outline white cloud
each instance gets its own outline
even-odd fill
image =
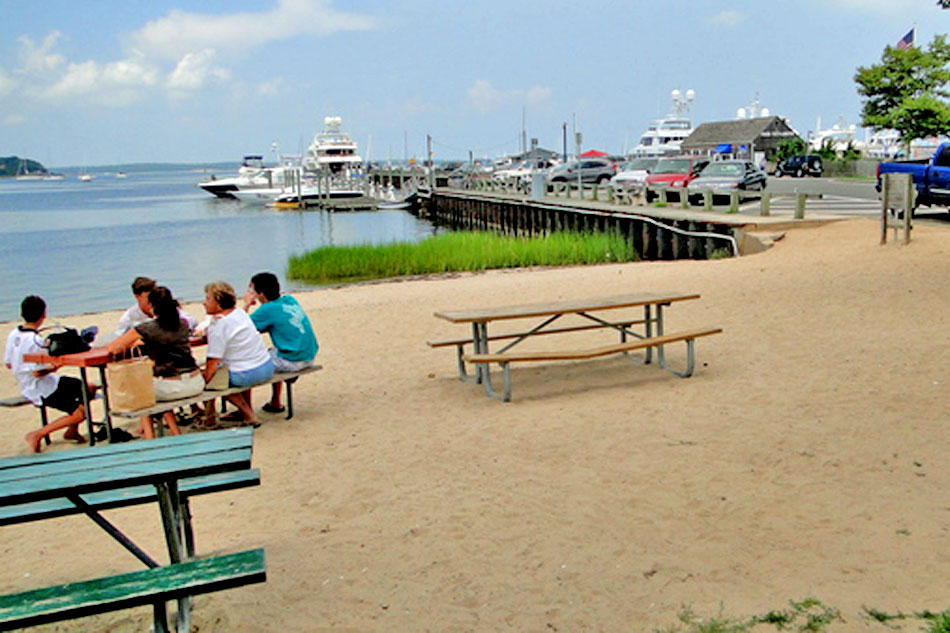
[[[719,13],[709,18],[709,22],[713,24],[730,28],[736,27],[743,23],[747,18],[746,14],[742,12],[733,10],[719,11]]]
[[[170,74],[167,83],[168,87],[174,91],[193,90],[201,88],[206,82],[215,80],[226,81],[231,77],[228,70],[216,67],[211,63],[216,53],[211,49],[205,49],[198,52],[185,54]]]
[[[64,75],[42,93],[49,99],[56,99],[62,97],[70,98],[88,93],[95,88],[97,80],[101,74],[98,65],[93,61],[78,63],[70,63]]]
[[[497,89],[488,80],[478,79],[467,89],[466,96],[468,104],[481,114],[486,114],[509,104],[521,104],[538,105],[550,100],[552,92],[549,87],[537,85],[533,86],[527,90],[517,90],[502,91]]]
[[[366,30],[375,28],[374,20],[366,16],[334,10],[328,0],[280,0],[274,9],[256,13],[238,13],[230,15],[210,15],[174,10],[164,17],[150,22],[129,37],[129,44],[136,51],[147,56],[168,60],[179,60],[185,55],[204,48],[210,48],[223,53],[243,52],[267,43],[302,36],[325,36],[339,31]]]
[[[50,52],[61,37],[61,32],[54,30],[47,34],[42,43],[38,45],[28,36],[21,36],[17,39],[21,46],[20,51],[21,64],[17,72],[23,74],[33,74],[53,71],[63,66],[67,62],[64,56]]]
[[[15,81],[9,77],[0,69],[0,97],[12,93],[15,87]]]
[[[108,64],[103,68],[102,79],[109,84],[120,86],[152,86],[158,82],[159,71],[153,67],[149,67],[136,60],[122,60]]]

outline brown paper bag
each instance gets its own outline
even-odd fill
[[[224,390],[229,388],[229,371],[227,367],[219,365],[216,371],[211,378],[205,385],[205,390]]]
[[[109,363],[106,367],[106,379],[110,409],[116,411],[131,411],[150,407],[156,405],[156,400],[153,382],[153,361],[145,357],[137,357],[130,359]]]

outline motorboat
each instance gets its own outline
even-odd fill
[[[334,175],[355,175],[362,172],[362,159],[357,152],[357,143],[351,139],[349,135],[342,131],[342,118],[338,116],[326,116],[324,120],[324,130],[316,134],[308,147],[303,159],[303,168],[309,172],[328,172]]]
[[[688,115],[690,104],[695,98],[694,90],[687,90],[684,95],[677,88],[671,92],[672,104],[672,109],[665,117],[651,122],[646,132],[642,135],[638,144],[629,153],[629,157],[657,157],[681,153],[681,144],[693,131],[693,124]]]
[[[220,198],[237,198],[236,192],[243,191],[274,189],[279,191],[291,186],[295,180],[295,174],[300,171],[297,162],[291,158],[281,157],[279,165],[265,168],[262,155],[246,155],[243,160],[237,176],[228,178],[216,178],[213,174],[209,180],[198,183],[198,187]]]

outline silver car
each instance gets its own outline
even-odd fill
[[[705,188],[715,190],[723,190],[732,189],[762,191],[766,188],[767,178],[765,173],[750,161],[736,160],[711,161],[688,186],[691,190],[699,188]],[[697,194],[690,194],[690,201],[702,201],[702,196]]]
[[[578,178],[578,172],[580,172],[580,178],[583,183],[601,183],[609,180],[616,172],[617,166],[613,161],[603,158],[590,158],[577,161],[571,161],[552,168],[545,176],[547,183],[564,182],[576,182]]]

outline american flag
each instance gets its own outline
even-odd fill
[[[896,48],[901,49],[908,49],[912,47],[914,43],[914,29],[912,28],[907,34],[896,43]]]

